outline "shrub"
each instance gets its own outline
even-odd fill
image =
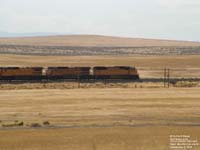
[[[23,124],[25,123],[21,122],[16,121],[18,122],[15,121],[14,123],[2,124],[2,127],[17,127],[25,125]]]
[[[43,124],[45,126],[47,126],[51,124],[47,121],[44,121]]]

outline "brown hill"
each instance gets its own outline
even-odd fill
[[[200,46],[200,42],[179,41],[165,40],[148,39],[132,38],[113,37],[109,36],[89,35],[69,35],[65,36],[54,36],[34,37],[13,38],[0,38],[0,45],[26,45],[47,46],[85,46],[106,47],[142,47],[161,46],[159,47],[168,46],[178,46],[182,47],[189,46]]]

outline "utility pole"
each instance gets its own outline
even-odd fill
[[[164,89],[166,86],[166,68],[164,68],[164,76],[163,80],[164,84]]]
[[[164,79],[163,80],[164,84],[164,88],[167,87],[169,88],[170,86],[170,69],[168,68],[169,69],[164,68]]]
[[[77,76],[78,82],[78,88],[80,88],[80,74],[78,72],[78,78]]]
[[[168,89],[170,86],[170,69],[168,67],[168,72],[167,76],[168,80]]]

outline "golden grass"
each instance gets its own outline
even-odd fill
[[[89,66],[116,65],[122,65],[135,66],[141,68],[162,68],[166,67],[173,68],[200,68],[200,57],[199,55],[195,56],[33,56],[11,55],[7,55],[1,54],[0,57],[0,66]]]
[[[169,135],[184,134],[189,135],[193,138],[200,140],[200,130],[199,126],[194,127],[188,125],[199,125],[200,103],[199,104],[200,92],[200,88],[172,88],[168,89],[160,88],[135,88],[134,83],[125,88],[119,85],[114,88],[110,85],[106,89],[103,84],[96,87],[85,88],[77,89],[76,83],[72,85],[58,84],[53,83],[46,85],[39,84],[7,85],[0,85],[6,87],[10,90],[0,90],[0,125],[7,124],[11,124],[17,120],[24,123],[24,127],[33,123],[37,123],[41,124],[46,121],[49,121],[51,125],[59,126],[61,125],[74,127],[75,126],[81,126],[76,128],[54,129],[5,129],[3,126],[0,130],[0,149],[5,150],[19,150],[23,149],[38,150],[52,150],[56,149],[61,150],[65,149],[94,150],[133,150],[169,150]],[[97,56],[91,57],[39,56],[0,55],[0,66],[81,66],[112,65],[123,65],[136,66],[139,70],[143,77],[149,77],[155,74],[155,72],[151,73],[145,71],[143,68],[148,69],[154,68],[159,69],[164,67],[177,68],[200,68],[200,56],[169,56],[127,57]],[[102,126],[112,126],[108,128]],[[151,84],[146,86],[153,86]],[[196,150],[200,149],[198,146]],[[69,87],[73,89],[67,89]]]
[[[91,88],[89,89],[51,89],[29,90],[6,90],[0,91],[0,113],[1,123],[12,122],[16,120],[23,121],[25,125],[32,123],[41,123],[44,121],[49,121],[53,125],[67,125],[71,126],[78,125],[106,125],[121,124],[126,125],[149,124],[163,125],[164,124],[198,124],[200,120],[199,119],[200,108],[199,97],[200,97],[199,88],[173,88],[167,89],[161,88],[153,89],[117,88],[102,89],[96,88]]]
[[[101,46],[118,47],[116,46],[133,47],[139,47],[160,46],[200,46],[200,43],[198,42],[177,41],[163,40],[148,39],[132,38],[124,38],[107,36],[89,35],[71,35],[67,36],[55,36],[37,37],[17,38],[0,38],[0,44],[5,44],[10,45],[8,44],[23,45],[33,45],[62,46]]]
[[[138,69],[141,77],[163,77],[163,70],[165,67],[173,69],[182,69],[182,71],[177,71],[171,70],[171,76],[178,77],[199,77],[200,75],[200,57],[199,55],[195,56],[32,56],[10,55],[2,55],[4,54],[0,55],[0,66],[124,66],[136,66]],[[194,70],[197,68],[199,70]],[[160,70],[155,70],[157,69],[162,69]]]
[[[24,149],[35,150],[94,150],[157,150],[169,150],[169,135],[190,135],[193,140],[195,139],[200,140],[200,127],[135,127],[113,127],[111,128],[80,128],[58,129],[50,129],[28,130],[12,130],[0,131],[0,150],[20,150]],[[191,149],[200,150],[200,146],[198,146]]]
[[[19,150],[23,149],[38,150],[52,150],[56,149],[61,150],[65,149],[70,150],[78,149],[81,150],[133,150],[169,150],[169,135],[190,135],[192,139],[196,139],[200,142],[200,130],[199,126],[192,126],[190,125],[199,125],[200,104],[199,101],[200,93],[200,88],[178,88],[164,89],[160,88],[156,89],[137,89],[129,88],[125,89],[119,88],[114,89],[71,89],[65,90],[59,89],[21,90],[10,90],[0,91],[0,116],[1,120],[0,124],[11,124],[17,120],[23,121],[25,126],[37,123],[41,124],[45,121],[49,121],[51,125],[61,126],[59,125],[72,126],[68,128],[58,129],[5,129],[5,127],[0,129],[0,149],[5,150]],[[195,147],[195,150],[199,150],[200,147]]]
[[[0,90],[0,125],[7,124],[12,124],[17,121],[24,123],[24,127],[37,123],[41,125],[46,121],[49,121],[50,125],[57,126],[67,126],[70,128],[57,129],[23,129],[23,126],[16,129],[12,129],[4,127],[0,127],[0,149],[5,150],[19,150],[23,149],[38,150],[52,150],[56,149],[61,150],[65,149],[72,150],[76,149],[83,150],[133,150],[169,150],[169,135],[189,135],[194,139],[200,140],[199,116],[200,112],[199,107],[200,107],[199,98],[200,97],[199,88],[172,88],[168,89],[160,88],[144,88],[140,89],[130,88],[101,88],[79,89],[42,89],[20,90],[17,88],[14,90]],[[200,150],[197,146],[195,150]]]

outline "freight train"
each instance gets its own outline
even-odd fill
[[[0,80],[12,81],[15,80],[56,80],[63,79],[84,80],[88,80],[92,79],[96,80],[109,79],[120,79],[125,80],[123,79],[137,80],[139,79],[139,75],[137,70],[135,67],[123,66],[118,66],[108,67],[102,66],[99,66],[95,67],[0,67]]]

